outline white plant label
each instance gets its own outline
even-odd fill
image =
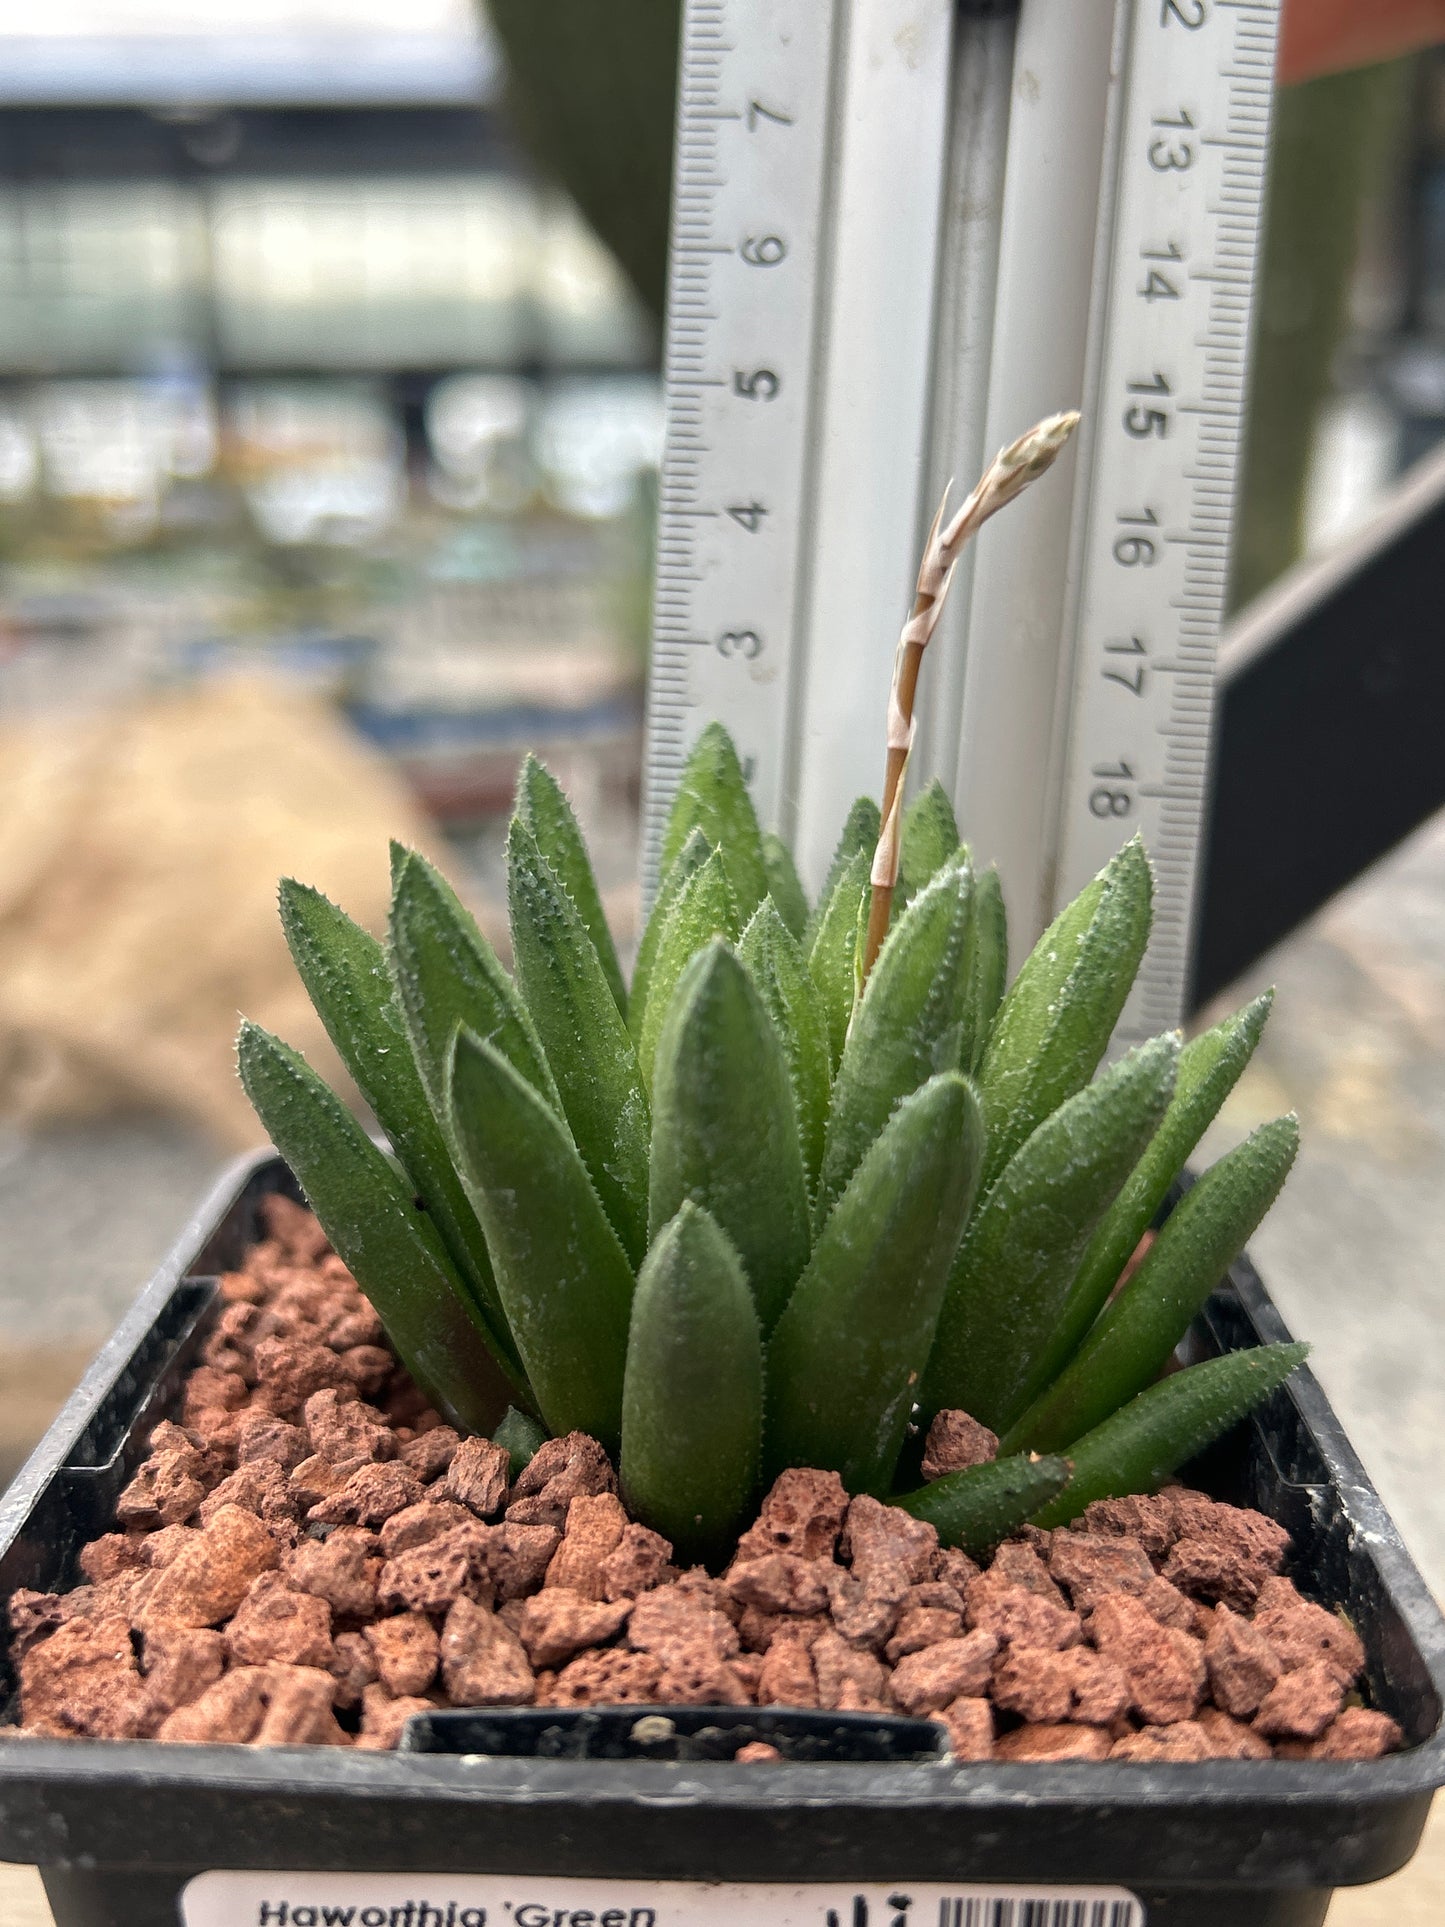
[[[1118,1887],[915,1884],[890,1885],[689,1883],[533,1876],[212,1871],[191,1880],[182,1897],[183,1927],[1146,1927],[1142,1903]]]

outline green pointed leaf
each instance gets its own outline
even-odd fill
[[[906,904],[959,851],[960,839],[952,805],[940,781],[935,777],[928,786],[906,809],[902,828],[898,901]]]
[[[1294,1160],[1298,1145],[1298,1121],[1290,1114],[1260,1127],[1207,1171],[1173,1210],[1139,1269],[1102,1314],[1062,1374],[1009,1431],[1008,1448],[1052,1450],[1069,1446],[1155,1379],[1195,1317],[1272,1204]]]
[[[722,1557],[756,1508],[763,1408],[763,1349],[757,1314],[740,1259],[728,1238],[706,1210],[689,1200],[659,1232],[639,1275],[632,1314],[624,1387],[620,1478],[625,1501],[639,1521],[671,1540],[680,1564]]]
[[[515,1480],[549,1436],[543,1427],[525,1413],[510,1405],[500,1423],[492,1433],[492,1441],[507,1450],[510,1460],[510,1477]]]
[[[715,722],[706,726],[689,756],[668,819],[660,854],[664,872],[680,853],[693,829],[700,829],[723,860],[737,905],[740,919],[745,920],[768,892],[768,878],[758,820],[733,742],[722,725]]]
[[[853,1005],[849,1023],[850,1029],[863,993],[865,981],[865,962],[867,947],[867,937],[871,908],[871,882],[860,897],[854,935],[853,958]]]
[[[1286,1380],[1308,1355],[1308,1345],[1288,1342],[1234,1352],[1187,1368],[1145,1390],[1070,1447],[1074,1475],[1064,1492],[1034,1515],[1033,1523],[1045,1529],[1067,1525],[1097,1499],[1156,1491],[1177,1471],[1235,1425]]]
[[[924,887],[888,934],[849,1027],[833,1091],[814,1212],[814,1226],[820,1225],[899,1101],[939,1071],[958,1069],[965,998],[963,963],[971,910],[972,876],[967,864],[948,868]]]
[[[808,967],[820,997],[828,1029],[830,1057],[835,1068],[841,1058],[855,1000],[857,936],[860,916],[867,902],[870,855],[858,851],[848,860],[821,907],[817,931],[808,955]]]
[[[1088,1082],[1102,1058],[1142,958],[1150,929],[1152,878],[1142,844],[1136,836],[1043,934],[1002,1002],[978,1080],[989,1138],[984,1187],[988,1189],[1024,1140],[1057,1106]]]
[[[535,840],[543,858],[567,891],[593,944],[611,992],[620,1012],[626,1015],[627,995],[617,955],[586,845],[568,799],[551,773],[529,753],[524,760],[517,787],[516,811]]]
[[[778,1031],[788,1064],[809,1191],[815,1186],[821,1162],[831,1087],[831,1066],[826,1021],[822,1004],[801,950],[771,900],[764,899],[743,934],[738,950]]]
[[[499,1290],[542,1417],[554,1436],[584,1430],[614,1452],[620,1436],[622,1384],[633,1284],[633,1269],[599,1201],[566,1126],[495,1046],[463,1031],[456,1036],[449,1090],[453,1137],[459,1149],[461,1174],[488,1239]]]
[[[1018,1454],[945,1475],[915,1491],[893,1498],[892,1503],[936,1528],[942,1544],[960,1548],[971,1555],[982,1556],[1012,1534],[1068,1486],[1072,1469],[1069,1460],[1059,1457]]]
[[[955,1260],[920,1400],[926,1413],[961,1408],[995,1431],[1002,1431],[1058,1373],[1069,1354],[1057,1355],[1057,1328],[1088,1239],[1163,1117],[1174,1083],[1179,1041],[1170,1033],[1132,1052],[1048,1117],[1017,1152],[979,1207]]]
[[[869,796],[859,796],[851,806],[802,941],[805,952],[811,952],[818,933],[824,911],[843,873],[856,856],[863,856],[866,870],[870,867],[881,831],[881,817],[878,804]]]
[[[741,932],[737,905],[720,852],[714,851],[684,883],[668,916],[653,961],[638,1046],[639,1064],[646,1088],[651,1091],[659,1036],[677,985],[690,960],[717,935],[735,942]]]
[[[786,1054],[762,999],[737,955],[718,938],[690,962],[675,992],[659,1039],[655,1069],[649,1229],[654,1238],[687,1199],[705,1206],[738,1251],[765,1331],[771,1330],[809,1255],[807,1191]]]
[[[281,921],[293,962],[332,1041],[400,1161],[457,1271],[479,1304],[499,1355],[520,1376],[520,1361],[511,1342],[480,1224],[469,1204],[414,1062],[381,944],[317,891],[285,878],[279,892]]]
[[[998,872],[993,866],[975,876],[974,905],[966,965],[968,989],[968,1015],[965,1026],[965,1069],[977,1074],[983,1060],[1003,996],[1007,978],[1008,946],[1006,913]]]
[[[830,1216],[769,1344],[765,1466],[770,1477],[789,1465],[837,1470],[850,1491],[885,1495],[890,1488],[924,1361],[931,1344],[951,1260],[972,1202],[982,1153],[982,1122],[973,1090],[960,1073],[938,1075],[902,1102],[869,1150]]]
[[[390,930],[393,973],[414,1058],[436,1116],[447,1131],[446,1079],[452,1041],[459,1025],[494,1043],[513,1066],[553,1107],[561,1111],[556,1085],[531,1020],[513,982],[475,922],[440,875],[416,852],[405,852],[395,865]]]
[[[362,1127],[298,1053],[256,1025],[243,1022],[238,1041],[238,1065],[243,1086],[274,1145],[292,1169],[327,1236],[376,1311],[397,1354],[431,1401],[466,1431],[489,1431],[509,1396],[508,1382],[495,1358],[479,1306],[451,1264],[427,1215],[417,1208],[403,1179]]]
[[[763,856],[768,882],[768,895],[776,906],[785,926],[796,941],[801,942],[808,923],[809,913],[807,901],[790,851],[782,839],[772,832],[764,832],[762,839]]]
[[[1108,1300],[1126,1264],[1163,1205],[1175,1180],[1252,1056],[1269,1013],[1274,993],[1269,991],[1184,1046],[1180,1056],[1174,1096],[1158,1130],[1095,1233],[1080,1266],[1061,1327],[1059,1370],[1076,1348]]]
[[[565,1116],[598,1195],[634,1265],[646,1249],[648,1160],[651,1120],[634,1047],[589,934],[573,902],[520,818],[513,818],[508,837],[508,891],[516,975],[552,1071]]]
[[[663,876],[640,940],[627,1008],[628,1027],[635,1041],[640,1040],[656,954],[668,919],[679,895],[689,879],[712,854],[711,847],[699,829],[690,835],[678,857]]]

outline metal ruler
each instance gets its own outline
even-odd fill
[[[913,780],[942,776],[978,858],[1000,864],[1018,948],[1139,828],[1157,868],[1156,934],[1121,1031],[1127,1039],[1178,1021],[1181,1012],[1245,387],[1279,0],[1026,0],[1012,6],[939,0],[686,0],[666,361],[668,426],[661,495],[644,825],[649,870],[681,762],[705,722],[720,717],[739,742],[762,819],[791,838],[807,881],[816,886],[852,795],[879,787],[891,658],[925,530],[950,475],[967,488],[994,449],[1055,408],[1083,405],[1078,446],[1043,483],[986,529],[964,564],[924,670]]]

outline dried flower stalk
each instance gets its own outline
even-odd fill
[[[948,491],[931,528],[918,575],[915,602],[897,644],[887,723],[887,755],[882,804],[882,825],[871,873],[872,890],[862,969],[865,982],[887,935],[900,865],[903,786],[914,735],[916,688],[923,655],[937,625],[958,559],[966,543],[988,518],[1011,502],[1051,467],[1081,419],[1075,410],[1049,416],[999,452],[950,521],[943,523]]]

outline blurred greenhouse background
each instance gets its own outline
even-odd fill
[[[604,878],[620,924],[634,916],[633,852],[655,475],[662,433],[655,323],[573,202],[528,159],[504,110],[498,46],[466,0],[57,0],[40,14],[7,0],[0,4],[0,1195],[6,1231],[0,1288],[0,1477],[11,1470],[225,1155],[255,1140],[227,1062],[238,1006],[270,1010],[313,1050],[321,1046],[290,994],[274,922],[274,877],[285,868],[313,876],[374,922],[383,901],[387,834],[427,842],[485,914],[495,916],[498,843],[521,749],[538,746],[564,777],[601,844]]]
[[[469,824],[500,807],[519,740],[582,744],[619,783],[635,782],[651,485],[662,435],[653,325],[573,205],[531,169],[500,112],[498,55],[466,0],[286,5],[277,0],[218,0],[202,16],[165,0],[109,5],[70,0],[38,21],[15,5],[0,11],[0,716],[12,719],[250,671],[337,701],[446,823]]]

